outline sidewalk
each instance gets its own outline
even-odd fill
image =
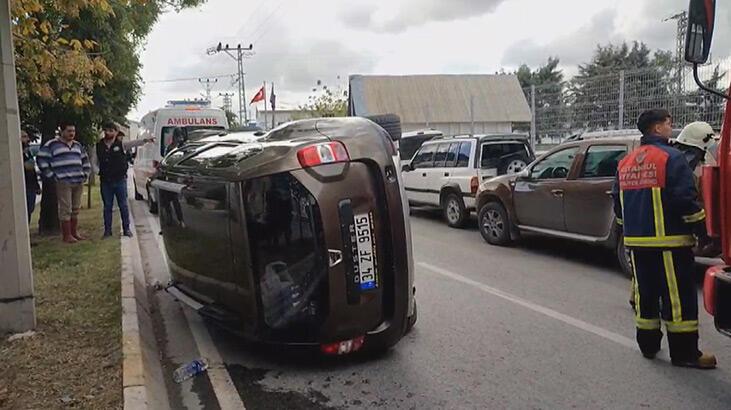
[[[120,240],[118,236],[105,240],[101,240],[103,230],[98,187],[92,189],[92,209],[82,209],[80,217],[81,231],[91,239],[72,245],[62,243],[59,237],[41,237],[37,235],[37,220],[40,210],[36,209],[31,227],[31,240],[37,243],[32,249],[38,327],[34,336],[10,342],[7,337],[0,338],[0,408],[100,408],[109,409],[122,408],[122,376],[120,254]],[[81,204],[87,205],[87,189]]]

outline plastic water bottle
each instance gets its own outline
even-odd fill
[[[173,378],[176,383],[180,383],[193,377],[200,373],[206,371],[208,367],[208,363],[203,359],[198,359],[192,361],[189,363],[180,367],[174,371]]]

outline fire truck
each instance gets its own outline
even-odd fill
[[[726,101],[726,106],[719,145],[717,165],[707,165],[702,168],[701,189],[707,216],[706,223],[709,236],[720,240],[724,264],[707,269],[704,281],[704,308],[714,317],[716,328],[722,333],[731,336],[731,96],[717,91],[705,86],[698,74],[698,66],[707,62],[710,52],[715,22],[716,0],[690,0],[685,53],[685,60],[693,64],[694,81],[704,91],[723,97]]]

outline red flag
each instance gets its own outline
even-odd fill
[[[263,86],[253,98],[250,103],[250,105],[260,101],[265,101],[265,89]]]

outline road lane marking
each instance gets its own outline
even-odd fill
[[[208,361],[209,366],[207,373],[218,402],[222,409],[245,410],[243,401],[237,390],[221,356],[206,327],[201,317],[183,304],[178,302],[187,322],[197,348],[202,357]],[[145,208],[143,210],[155,241],[163,258],[163,262],[169,273],[168,260],[163,241],[160,234],[161,228],[157,219]]]
[[[634,350],[638,350],[637,344],[634,340],[608,330],[572,317],[526,300],[511,294],[476,281],[442,268],[427,263],[419,262],[418,265],[434,273],[473,287],[490,294],[533,311],[544,315],[579,329],[611,341]]]

